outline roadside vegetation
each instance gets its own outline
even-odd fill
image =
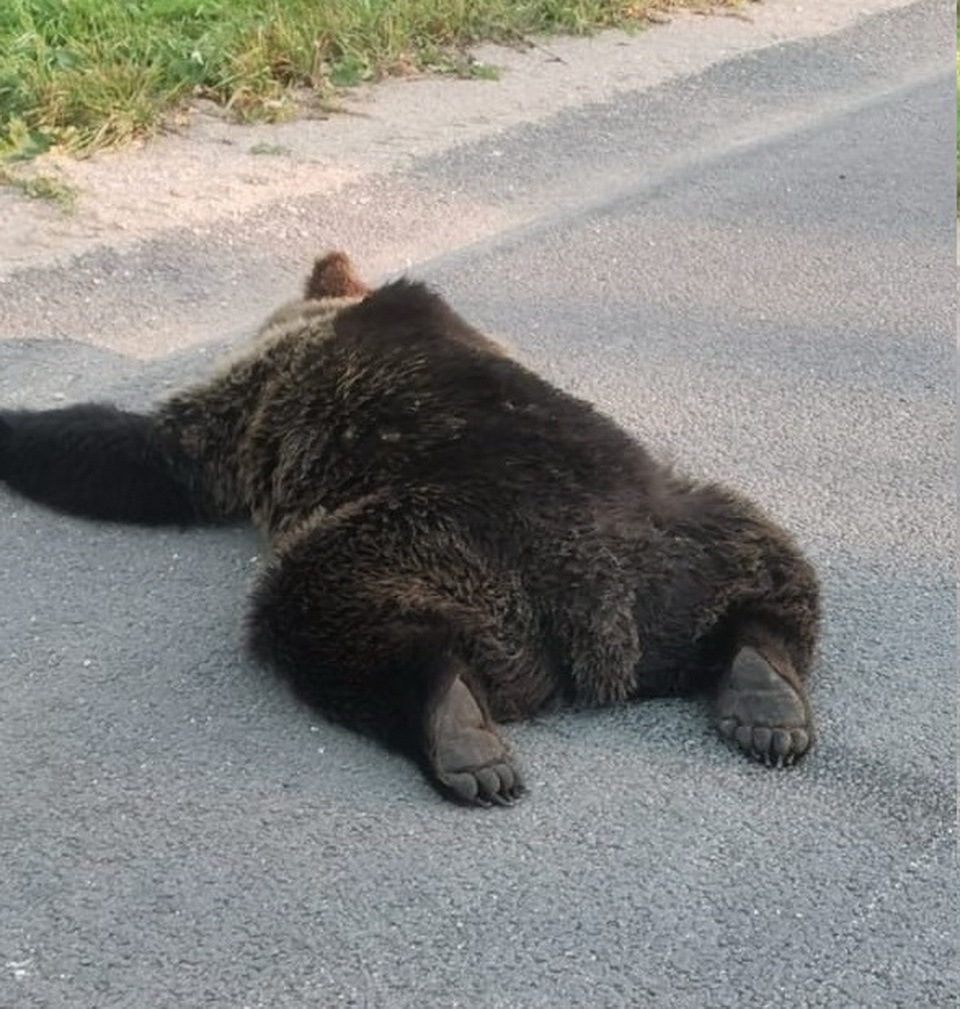
[[[471,61],[466,47],[485,40],[519,44],[533,33],[586,33],[605,27],[640,27],[653,11],[671,7],[738,6],[737,0],[583,0],[205,0],[1,0],[0,5],[0,161],[28,160],[52,148],[78,155],[121,145],[156,132],[169,116],[191,99],[207,97],[241,120],[290,118],[306,102],[328,103],[338,88],[397,74],[426,70],[478,76],[494,76],[492,69]]]
[[[28,174],[22,173],[4,164],[0,164],[0,185],[8,186],[19,191],[30,198],[46,200],[56,204],[65,212],[70,212],[74,209],[77,193],[75,189],[61,180],[49,174],[32,172]]]

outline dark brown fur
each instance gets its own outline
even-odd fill
[[[283,669],[301,695],[333,717],[415,755],[445,792],[466,801],[508,801],[521,791],[519,778],[493,722],[527,717],[560,700],[593,705],[658,695],[704,693],[713,700],[720,730],[759,760],[789,763],[810,745],[810,715],[802,680],[811,663],[818,627],[816,576],[789,536],[734,491],[680,477],[588,404],[552,387],[463,320],[427,287],[402,280],[370,293],[341,253],[319,259],[305,289],[308,302],[275,312],[259,341],[207,383],[180,393],[159,409],[152,426],[199,513],[212,520],[251,515],[271,544],[272,557],[254,594],[249,628],[254,651]],[[784,695],[771,710],[762,700],[771,684]]]

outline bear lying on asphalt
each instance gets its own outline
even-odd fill
[[[316,262],[302,299],[275,311],[249,346],[205,383],[178,393],[147,415],[91,403],[46,411],[0,411],[0,478],[16,491],[61,510],[102,520],[183,524],[251,518],[270,541],[271,556],[254,592],[248,626],[253,651],[279,668],[303,698],[330,716],[414,757],[448,797],[478,804],[509,803],[524,790],[512,756],[497,734],[496,721],[526,718],[559,701],[598,705],[664,695],[703,695],[720,732],[749,756],[774,766],[788,765],[807,751],[814,735],[804,682],[818,635],[817,577],[789,536],[733,490],[681,477],[590,405],[558,390],[517,362],[422,284],[401,280],[371,291],[356,276],[345,254],[331,253]]]

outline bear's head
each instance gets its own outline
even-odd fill
[[[400,344],[425,337],[465,345],[476,351],[498,357],[511,357],[507,345],[478,331],[463,320],[437,295],[421,284],[399,281],[375,291],[359,278],[349,257],[343,251],[330,251],[315,260],[312,271],[304,286],[302,297],[289,302],[274,311],[258,331],[259,340],[285,337],[297,330],[307,328],[313,335],[332,335],[332,321],[343,311],[364,301],[364,307],[359,315],[351,311],[351,324],[375,330]]]

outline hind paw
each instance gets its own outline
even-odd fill
[[[716,698],[714,714],[719,732],[748,756],[769,766],[782,767],[793,763],[808,751],[813,741],[813,730],[809,704],[800,684],[780,673],[766,658],[753,648],[743,647],[720,682]]]
[[[429,760],[437,783],[447,796],[459,802],[477,805],[510,805],[524,792],[523,783],[506,746],[493,730],[467,686],[457,677],[448,693],[438,706],[434,716]]]
[[[479,805],[511,805],[523,792],[522,780],[503,744],[494,734],[483,730],[468,730],[461,735],[448,741],[436,759],[435,770],[439,784],[452,798],[463,803]]]

